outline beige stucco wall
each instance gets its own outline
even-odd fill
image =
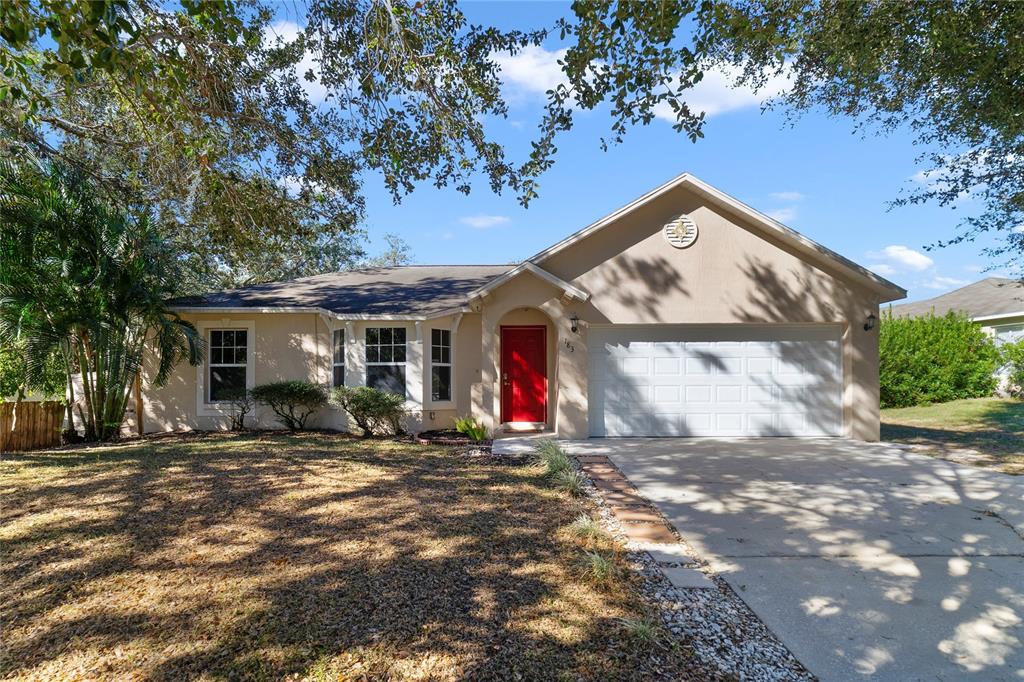
[[[209,329],[249,329],[252,335],[249,346],[252,357],[249,383],[255,385],[281,380],[300,379],[329,384],[332,376],[332,341],[334,329],[346,329],[346,385],[364,385],[366,376],[364,339],[367,327],[404,327],[407,335],[406,395],[407,429],[450,427],[459,403],[463,404],[462,413],[469,412],[470,391],[456,383],[451,401],[435,402],[430,399],[430,330],[434,328],[455,329],[457,323],[455,356],[464,358],[464,363],[453,368],[457,379],[479,355],[479,333],[473,334],[472,320],[463,329],[460,320],[453,316],[418,322],[406,320],[376,321],[344,321],[313,313],[204,313],[183,316],[199,327],[205,338]],[[151,361],[144,378],[145,428],[147,432],[196,429],[215,430],[229,428],[229,419],[222,408],[205,404],[198,383],[206,370],[182,364],[178,366],[167,384],[157,388],[148,381],[154,374]],[[345,415],[332,406],[320,411],[311,422],[311,427],[347,429]],[[259,406],[247,423],[256,428],[279,428],[275,415],[267,407]]]
[[[587,436],[587,324],[701,324],[772,323],[787,324],[829,323],[842,325],[844,377],[844,433],[863,440],[878,440],[878,330],[863,331],[866,316],[878,313],[878,295],[845,279],[823,263],[813,265],[771,235],[760,233],[738,216],[713,207],[685,188],[678,188],[538,264],[550,272],[590,293],[587,303],[563,303],[561,290],[526,272],[497,289],[480,305],[484,321],[484,355],[494,361],[485,364],[485,386],[491,390],[485,405],[494,405],[499,367],[494,334],[487,334],[509,310],[527,305],[543,311],[551,318],[558,333],[554,334],[558,391],[554,424],[561,437]],[[661,235],[662,225],[681,213],[688,213],[699,226],[699,240],[687,249],[672,248]],[[585,323],[578,335],[568,332],[568,316],[575,311]],[[566,339],[574,346],[571,353],[564,345]]]

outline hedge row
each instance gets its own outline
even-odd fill
[[[998,382],[994,374],[1000,364],[1000,353],[989,336],[962,314],[950,313],[941,317],[932,315],[914,318],[900,318],[884,315],[880,325],[880,400],[882,408],[911,406],[992,395]]]

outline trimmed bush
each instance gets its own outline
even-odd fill
[[[236,389],[226,392],[225,398],[230,406],[230,428],[234,431],[243,431],[245,428],[245,419],[254,410],[256,401],[249,390],[245,389]]]
[[[328,390],[322,385],[304,381],[295,380],[269,383],[257,386],[251,390],[251,396],[256,401],[270,406],[283,425],[293,431],[304,429],[308,418],[328,402]]]
[[[1024,340],[1013,343],[1006,343],[999,347],[1002,365],[1001,370],[1006,377],[1006,389],[1009,395],[1019,398],[1024,398]]]
[[[334,405],[341,408],[349,415],[364,437],[376,435],[398,435],[402,433],[401,417],[404,413],[405,396],[379,390],[371,387],[356,387],[338,386],[331,391],[330,401]]]
[[[994,374],[1000,364],[1000,354],[992,339],[964,315],[952,312],[942,317],[932,315],[914,318],[896,318],[885,314],[880,325],[880,400],[882,408],[903,407],[993,395],[997,382]]]
[[[475,418],[470,415],[465,417],[456,417],[454,421],[456,431],[465,435],[473,441],[478,442],[487,440],[491,437],[488,429]]]

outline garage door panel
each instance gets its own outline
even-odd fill
[[[592,328],[590,332],[590,415],[592,436],[704,436],[839,435],[841,424],[841,372],[839,330],[838,326],[794,327],[739,325],[718,328],[670,326]]]

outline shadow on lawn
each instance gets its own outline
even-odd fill
[[[0,673],[61,677],[65,665],[84,666],[89,677],[136,675],[153,679],[182,679],[205,675],[235,679],[281,678],[289,675],[456,678],[649,677],[668,661],[673,677],[685,672],[668,655],[652,665],[649,650],[627,641],[615,619],[634,613],[625,593],[602,593],[572,579],[570,549],[555,539],[557,528],[571,520],[572,508],[551,493],[532,469],[470,464],[451,454],[323,436],[258,436],[174,440],[103,450],[28,454],[8,461],[3,476],[6,500],[1,515],[5,553],[3,588],[6,651]]]

